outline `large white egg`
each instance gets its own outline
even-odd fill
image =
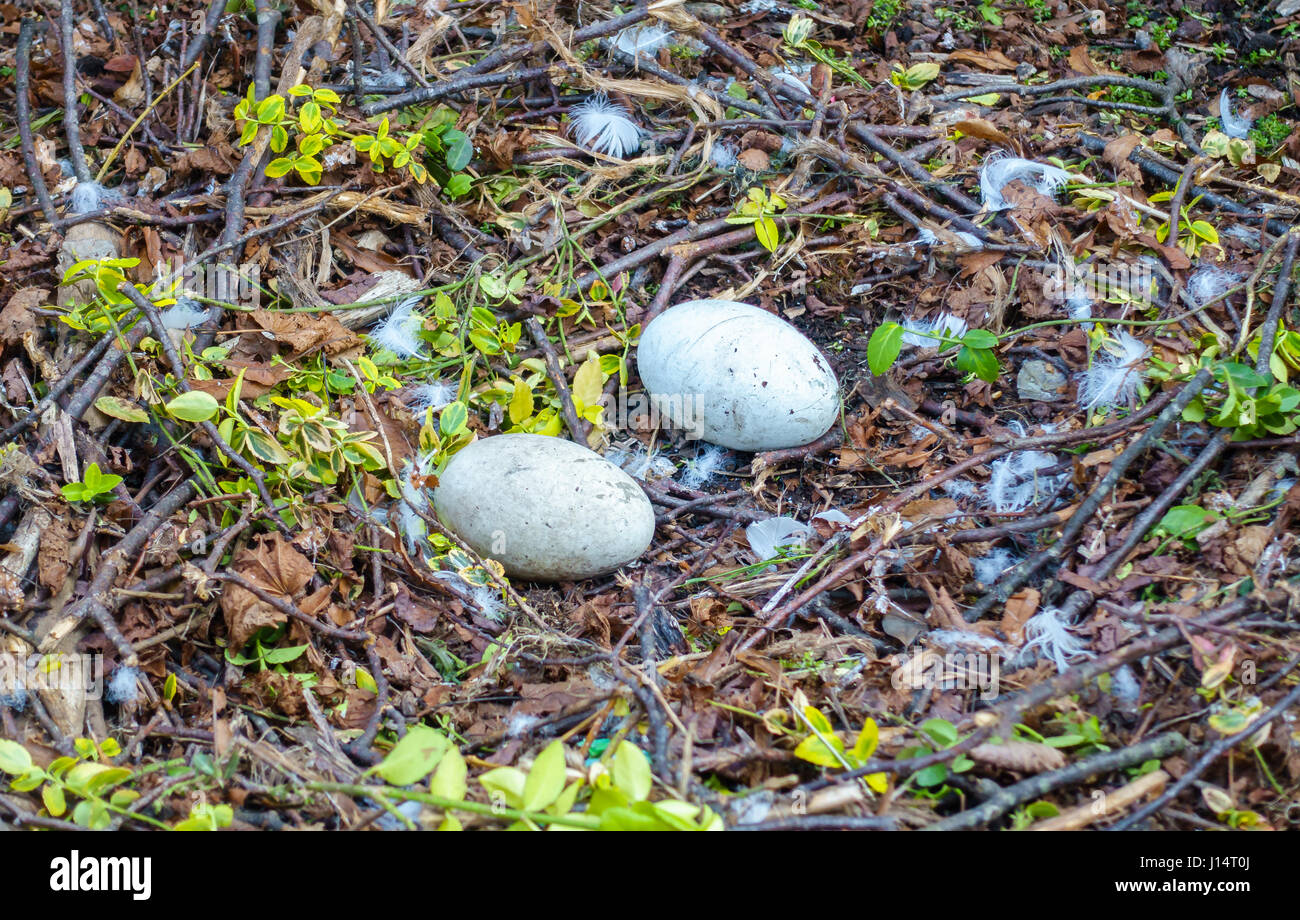
[[[817,348],[791,325],[762,309],[743,303],[721,300],[696,300],[671,307],[650,322],[641,335],[636,364],[653,406],[676,426],[710,442],[735,450],[756,451],[788,448],[810,443],[829,431],[839,412],[838,384],[832,369]]]
[[[439,520],[481,555],[499,561],[511,577],[539,581],[579,580],[607,573],[642,556],[653,538],[655,523],[652,507],[638,484],[621,469],[585,447],[564,439],[530,434],[505,434],[478,440],[456,453],[440,477],[432,498]]]

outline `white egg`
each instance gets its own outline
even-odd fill
[[[482,556],[499,561],[511,577],[539,581],[579,580],[610,572],[640,557],[650,545],[656,527],[652,507],[639,485],[625,472],[589,449],[565,439],[529,434],[505,434],[479,440],[457,452],[441,475],[432,499],[439,519]]]
[[[764,310],[743,303],[721,300],[696,300],[672,306],[649,323],[641,336],[637,356],[637,368],[655,409],[689,434],[735,450],[755,451],[787,448],[808,444],[828,432],[839,412],[838,382],[831,368],[817,348],[791,325]]]

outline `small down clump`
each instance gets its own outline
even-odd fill
[[[992,211],[1008,209],[1012,206],[1002,196],[1003,189],[1012,181],[1019,181],[1036,189],[1041,195],[1054,196],[1071,178],[1070,173],[1058,167],[1017,157],[995,154],[986,159],[979,173],[979,178],[982,200],[986,209]]]
[[[108,702],[116,704],[122,704],[135,702],[139,695],[138,684],[141,674],[139,669],[130,667],[120,666],[114,670],[103,695]]]
[[[1247,138],[1254,121],[1250,118],[1234,114],[1232,110],[1228,88],[1224,87],[1221,92],[1219,101],[1221,126],[1224,134],[1232,138],[1243,139]]]
[[[686,460],[679,478],[680,483],[690,489],[699,489],[713,480],[723,465],[726,455],[726,449],[710,444],[701,444],[697,450],[697,457]]]
[[[69,194],[69,213],[76,215],[89,214],[103,209],[120,200],[122,196],[117,190],[109,189],[96,181],[78,182]]]
[[[1095,356],[1091,367],[1080,376],[1078,398],[1080,406],[1087,411],[1112,409],[1132,405],[1136,398],[1137,389],[1146,372],[1146,361],[1150,353],[1148,346],[1127,333],[1118,330]]]
[[[621,159],[641,149],[641,128],[630,118],[630,112],[622,105],[609,99],[604,93],[597,93],[570,109],[570,114],[574,137],[580,145],[594,152]]]
[[[456,399],[457,389],[455,384],[440,380],[434,380],[427,383],[411,386],[403,391],[402,400],[409,411],[418,419],[422,419],[428,409],[439,410]]]
[[[902,324],[904,331],[902,340],[904,344],[922,348],[937,348],[942,343],[934,336],[941,335],[951,338],[962,338],[969,330],[969,326],[964,320],[945,312],[925,320],[905,319]]]
[[[1024,634],[1028,640],[1022,648],[1019,658],[1023,661],[1032,660],[1031,653],[1036,652],[1042,657],[1053,662],[1061,673],[1067,670],[1071,658],[1081,655],[1092,656],[1081,639],[1071,632],[1072,625],[1066,621],[1061,610],[1054,607],[1046,607],[1025,622]]]
[[[380,322],[369,334],[369,341],[379,348],[389,351],[400,358],[420,357],[423,353],[423,343],[419,336],[423,328],[424,317],[414,311],[419,302],[419,298],[407,298],[397,304],[387,318]]]
[[[1242,275],[1211,265],[1206,265],[1199,268],[1189,276],[1187,283],[1187,294],[1198,307],[1204,306],[1220,298],[1241,280]]]
[[[1057,459],[1049,453],[1038,451],[1017,451],[990,463],[991,476],[986,489],[987,503],[992,510],[1003,513],[1019,512],[1027,509],[1054,495],[1064,481],[1065,473],[1046,473],[1047,469],[1058,465]]]

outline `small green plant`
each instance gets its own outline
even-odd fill
[[[421,132],[408,133],[404,139],[393,136],[388,118],[383,117],[372,133],[350,134],[337,114],[341,99],[334,91],[300,84],[289,89],[289,96],[298,101],[296,113],[289,111],[288,100],[276,93],[256,102],[252,85],[235,109],[235,120],[242,123],[239,145],[251,145],[262,130],[270,130],[269,147],[278,156],[267,165],[266,176],[276,179],[295,172],[306,185],[319,184],[323,173],[322,153],[339,141],[350,141],[358,153],[369,158],[373,172],[382,173],[388,168],[407,171],[417,182],[423,184],[432,176],[451,197],[460,197],[468,192],[472,181],[462,171],[472,158],[474,148],[465,134],[454,128],[456,113],[445,107],[434,112]],[[288,154],[290,140],[294,140],[295,150]]]
[[[902,10],[903,0],[875,0],[864,24],[865,30],[870,33],[880,35],[890,30]]]
[[[935,339],[940,344],[940,353],[959,345],[955,358],[957,369],[990,383],[995,382],[1000,372],[1000,365],[993,351],[999,340],[998,336],[986,330],[974,329],[967,331],[960,339],[948,336],[938,331],[917,331],[922,335]],[[874,330],[868,344],[867,354],[869,367],[875,376],[881,376],[891,368],[900,354],[905,330],[900,324],[891,321],[883,323]]]
[[[786,208],[786,202],[781,196],[768,193],[765,189],[758,187],[751,187],[746,198],[726,220],[730,224],[753,225],[756,237],[762,246],[770,252],[775,252],[780,242],[780,229],[772,215]]]
[[[789,21],[783,32],[783,41],[789,51],[805,53],[829,67],[843,79],[865,86],[869,84],[849,63],[838,58],[835,53],[810,37],[814,26],[813,20],[796,13]]]
[[[560,740],[545,747],[527,770],[517,767],[498,767],[475,777],[488,802],[470,798],[469,764],[447,736],[428,725],[415,725],[396,743],[382,762],[368,771],[389,785],[310,784],[313,789],[344,792],[377,800],[409,824],[389,803],[393,800],[419,801],[442,813],[439,830],[452,831],[464,829],[457,813],[474,814],[508,823],[508,830],[538,830],[552,826],[581,830],[646,830],[675,831],[722,830],[722,820],[712,809],[667,796],[652,801],[655,785],[649,761],[641,750],[626,739],[608,748],[585,774],[572,775],[566,765],[566,749]],[[428,792],[406,788],[422,782],[428,777]]]
[[[844,740],[840,738],[825,715],[813,706],[806,706],[799,715],[811,732],[794,749],[794,755],[800,759],[830,769],[857,769],[869,760],[879,743],[879,728],[874,719],[867,717],[852,747],[848,748]],[[869,786],[877,794],[884,794],[888,789],[887,776],[881,772],[863,777]]]
[[[927,84],[937,78],[940,72],[940,65],[933,62],[926,62],[913,65],[905,69],[896,64],[891,73],[891,83],[909,92],[919,90]]]
[[[1216,62],[1222,64],[1229,56],[1235,56],[1235,50],[1230,47],[1227,42],[1220,41],[1212,44],[1209,50],[1211,55],[1215,58]]]
[[[1249,53],[1243,61],[1243,65],[1248,68],[1263,66],[1275,62],[1278,57],[1278,53],[1276,49],[1272,48],[1259,48]]]
[[[926,721],[918,727],[923,743],[905,748],[898,755],[899,759],[908,759],[925,756],[954,746],[961,740],[959,732],[953,724],[947,720],[934,718]],[[912,774],[912,781],[918,788],[933,790],[944,785],[951,774],[967,772],[974,767],[974,761],[962,753],[948,763],[935,763]]]
[[[1204,245],[1218,245],[1220,238],[1217,230],[1210,222],[1200,219],[1192,219],[1191,210],[1201,200],[1199,196],[1181,207],[1180,227],[1187,229],[1187,235],[1177,240],[1168,241],[1171,226],[1169,221],[1161,223],[1156,229],[1156,238],[1163,243],[1167,241],[1182,248],[1193,259]],[[1166,190],[1149,196],[1152,203],[1163,202],[1172,199],[1173,191]]]
[[[283,637],[287,631],[284,626],[262,628],[255,634],[246,646],[247,654],[226,649],[225,658],[229,663],[242,667],[252,665],[254,673],[267,670],[286,675],[290,673],[285,666],[303,655],[309,646],[305,645],[277,648],[272,645]],[[292,675],[303,679],[314,675]]]
[[[112,737],[98,744],[89,738],[76,738],[73,743],[77,756],[63,756],[55,759],[46,767],[37,766],[28,751],[16,741],[0,738],[0,771],[14,777],[9,784],[11,791],[24,793],[40,790],[40,799],[46,813],[53,818],[68,818],[79,827],[97,830],[107,829],[112,823],[114,815],[127,816],[127,808],[140,794],[134,790],[120,787],[135,775],[130,768],[105,763],[123,753],[120,746]],[[165,829],[165,824],[143,815],[133,813],[132,818]]]
[[[1173,17],[1167,17],[1160,22],[1154,22],[1151,26],[1150,32],[1152,40],[1162,52],[1166,50],[1172,45],[1179,21]]]
[[[942,7],[935,10],[935,16],[942,22],[948,22],[952,28],[960,32],[974,31],[977,27],[977,22],[960,9],[946,7]]]
[[[97,463],[92,462],[86,466],[82,481],[64,484],[61,489],[64,496],[69,502],[95,502],[107,499],[115,487],[124,480],[118,474],[102,473]]]
[[[1292,128],[1289,122],[1283,119],[1276,113],[1270,113],[1256,121],[1250,131],[1250,136],[1255,142],[1258,149],[1262,151],[1273,151],[1283,143],[1290,135]]]

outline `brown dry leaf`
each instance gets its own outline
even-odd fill
[[[737,161],[748,170],[755,172],[765,171],[770,165],[770,157],[765,151],[758,148],[750,148],[741,152],[737,157]]]
[[[989,71],[1005,71],[1012,72],[1016,70],[1017,64],[1000,51],[996,50],[985,52],[970,50],[958,50],[948,54],[948,61],[966,63]]]
[[[57,595],[66,582],[71,566],[68,556],[72,531],[67,522],[58,518],[51,518],[48,526],[41,531],[37,560],[39,583]]]
[[[46,288],[28,287],[17,291],[0,312],[0,341],[10,345],[18,345],[22,340],[23,333],[36,329],[37,321],[33,310],[47,303],[50,292]]]
[[[294,356],[319,349],[329,356],[359,354],[364,345],[362,339],[342,326],[332,314],[313,316],[302,314],[273,313],[259,308],[246,315],[260,327],[273,335],[277,342],[287,346]]]
[[[1085,76],[1106,75],[1115,73],[1108,68],[1099,65],[1091,59],[1086,45],[1080,45],[1071,49],[1067,61],[1069,67],[1076,72]]]
[[[1000,625],[1001,630],[1011,644],[1020,646],[1024,643],[1023,626],[1037,611],[1041,598],[1041,592],[1032,588],[1025,588],[1008,598]]]
[[[231,570],[245,579],[272,594],[282,596],[289,600],[311,580],[315,571],[310,561],[277,533],[265,538],[255,547],[246,547],[238,552],[231,563]],[[221,597],[221,607],[229,635],[230,648],[240,650],[261,628],[278,626],[286,621],[286,615],[251,592],[237,585],[227,585]]]
[[[986,743],[979,745],[970,751],[970,755],[973,759],[1005,770],[1024,773],[1036,773],[1063,768],[1066,764],[1066,758],[1059,750],[1037,742],[1012,740],[997,744]]]
[[[961,133],[979,138],[1010,147],[1014,146],[1010,137],[986,119],[977,118],[960,121],[952,127]]]
[[[394,602],[394,615],[417,633],[429,633],[437,626],[440,616],[440,611],[430,604],[412,597],[406,587],[399,585],[395,593]]]

